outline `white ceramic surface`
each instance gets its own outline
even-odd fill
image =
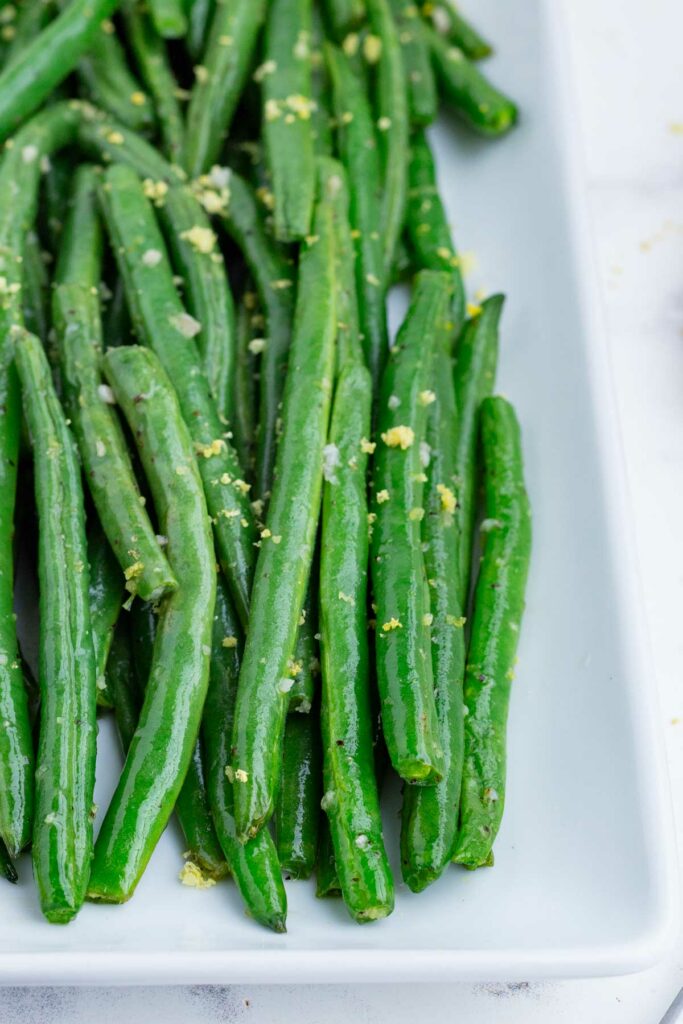
[[[41,921],[25,863],[23,884],[16,890],[3,889],[3,926],[0,932],[0,980],[30,983],[363,980],[510,978],[609,973],[635,969],[655,960],[670,939],[675,905],[670,827],[658,739],[652,723],[656,703],[644,650],[642,616],[630,560],[631,537],[624,525],[621,470],[613,434],[613,408],[592,287],[591,261],[584,242],[572,128],[572,103],[562,79],[557,26],[550,2],[481,0],[483,19],[495,9],[495,35],[506,43],[490,71],[518,97],[526,116],[517,132],[500,144],[473,141],[452,124],[436,132],[441,174],[461,249],[475,251],[486,270],[484,285],[509,292],[499,387],[517,403],[525,432],[529,483],[535,514],[535,555],[510,726],[510,778],[506,819],[498,842],[496,870],[469,875],[455,870],[420,898],[401,891],[395,916],[378,926],[358,930],[333,903],[315,903],[310,886],[290,883],[290,932],[284,939],[263,933],[242,916],[235,893],[228,884],[203,894],[182,888],[176,880],[182,841],[169,829],[134,900],[126,908],[87,908],[68,929],[52,929]],[[119,759],[111,730],[103,727],[98,803],[105,805]]]

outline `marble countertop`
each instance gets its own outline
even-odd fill
[[[673,793],[683,793],[683,627],[683,242],[683,97],[680,44],[683,33],[683,8],[673,0],[653,0],[647,5],[630,0],[573,0],[565,5],[573,59],[577,104],[585,152],[586,178],[630,489],[637,548],[643,582],[644,614],[650,630]],[[578,1024],[657,1024],[683,984],[683,946],[657,967],[634,977],[542,983],[414,986],[218,987],[87,989],[6,989],[0,995],[0,1024],[89,1024],[93,1021],[178,1024],[244,1022],[252,1024],[334,1024],[352,1020],[369,1024],[411,1024],[415,1021],[503,1024]],[[679,848],[683,848],[683,806],[677,801]]]

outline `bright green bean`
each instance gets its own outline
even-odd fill
[[[354,262],[354,251],[349,218],[349,191],[346,173],[342,164],[330,158],[320,158],[319,163],[326,197],[332,207],[335,241],[338,337],[337,342],[337,365],[339,371],[348,362],[360,363],[363,359],[360,331]]]
[[[203,56],[209,29],[216,6],[215,0],[188,0],[187,6],[188,30],[185,41],[191,58],[195,61],[199,61]]]
[[[182,0],[149,0],[149,8],[154,27],[162,38],[180,38],[186,35],[187,29],[187,19],[183,7]]]
[[[313,872],[317,856],[320,815],[321,780],[320,721],[316,710],[304,715],[288,714],[285,729],[281,777],[275,813],[275,830],[278,855],[283,871],[291,877],[299,879],[309,878]]]
[[[323,7],[326,18],[329,24],[332,36],[335,40],[340,41],[354,28],[361,24],[366,17],[365,0],[323,0]]]
[[[469,60],[478,60],[489,56],[493,51],[492,47],[469,22],[464,19],[450,0],[435,4],[431,1],[423,4],[422,12],[424,16],[430,19],[434,29],[462,51]]]
[[[317,627],[317,610],[314,596],[315,584],[313,568],[298,627],[293,659],[296,670],[293,685],[289,692],[289,712],[310,713],[318,688],[318,681],[320,673],[320,664],[318,654],[318,643],[316,639]]]
[[[26,235],[23,256],[23,312],[25,325],[28,330],[40,338],[45,345],[48,341],[50,321],[49,312],[49,277],[37,233],[32,230]]]
[[[233,407],[234,411],[233,422],[234,442],[240,461],[249,480],[253,477],[256,424],[258,414],[258,398],[255,374],[256,356],[250,347],[252,342],[257,338],[253,324],[254,316],[261,317],[260,313],[256,312],[258,299],[254,291],[246,289],[237,310],[236,339],[236,361],[235,365]]]
[[[124,8],[125,23],[130,44],[142,78],[152,97],[165,153],[174,165],[180,163],[184,142],[184,128],[182,111],[177,95],[177,86],[164,42],[154,30],[147,15],[133,3],[128,3]]]
[[[424,126],[434,122],[438,111],[438,98],[429,48],[424,35],[420,30],[420,14],[416,6],[408,0],[390,0],[391,9],[396,20],[402,51],[409,111],[412,124]]]
[[[97,693],[98,704],[105,706],[112,706],[111,698],[108,692],[106,680],[106,668],[115,628],[126,594],[124,586],[125,579],[115,556],[101,527],[97,524],[91,529],[88,540],[89,584],[90,612],[92,640],[95,657]]]
[[[316,868],[316,898],[341,897],[341,888],[336,867],[336,862],[327,815],[323,811],[321,815],[318,848],[318,856]]]
[[[54,5],[51,1],[35,3],[30,0],[26,0],[17,6],[15,19],[11,23],[12,37],[4,56],[4,66],[8,67],[24,49],[46,25],[54,15]]]
[[[531,514],[524,482],[520,430],[514,410],[504,398],[484,398],[480,415],[485,491],[484,550],[474,598],[473,617],[465,680],[465,752],[461,805],[461,818],[454,860],[471,869],[488,864],[503,815],[506,777],[506,725],[520,626],[525,604],[525,591],[531,548]]]
[[[149,96],[144,92],[128,66],[125,51],[113,31],[110,21],[93,34],[86,56],[81,57],[78,68],[80,76],[92,100],[99,106],[113,115],[130,129],[138,131],[151,129],[154,122],[154,111]]]

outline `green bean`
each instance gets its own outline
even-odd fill
[[[28,705],[18,654],[13,606],[14,559],[12,542],[20,427],[20,414],[18,381],[14,366],[11,327],[22,323],[22,256],[24,239],[35,218],[41,160],[70,139],[75,127],[76,116],[61,104],[38,115],[17,134],[13,148],[6,148],[0,167],[0,376],[0,713],[4,726],[0,733],[0,835],[13,856],[30,840],[33,812],[33,747]]]
[[[155,503],[161,529],[167,537],[170,562],[180,586],[161,606],[150,674],[137,729],[130,746],[119,782],[106,814],[96,843],[88,895],[92,899],[121,903],[131,896],[177,801],[195,746],[208,683],[211,630],[215,599],[216,573],[207,509],[190,435],[183,421],[180,406],[172,385],[154,353],[134,345],[110,350],[103,359],[104,369],[134,436]]]
[[[337,363],[339,371],[348,362],[361,363],[363,358],[360,333],[354,262],[353,242],[349,220],[349,191],[346,173],[342,164],[330,158],[321,158],[319,162],[326,197],[332,208],[335,241],[336,297],[338,335],[337,342]]]
[[[363,22],[366,16],[365,0],[323,0],[323,7],[333,38],[338,41],[342,40],[346,34]]]
[[[219,3],[211,23],[205,54],[202,59],[203,73],[194,83],[187,114],[187,134],[184,159],[184,166],[191,177],[207,172],[218,157],[249,74],[267,6],[266,0],[233,0],[231,4]]]
[[[318,655],[317,630],[317,613],[315,595],[315,567],[311,572],[297,632],[293,658],[293,663],[296,670],[293,684],[289,692],[289,711],[308,714],[311,710],[318,688],[318,678],[320,674],[320,664]]]
[[[206,759],[207,786],[216,830],[231,873],[250,914],[255,920],[277,932],[286,931],[287,901],[276,850],[269,830],[265,829],[244,844],[238,841],[234,816],[233,786],[239,783],[232,772],[225,771],[232,759],[231,744],[242,643],[240,626],[235,614],[227,588],[219,576],[213,631],[213,641],[209,689],[205,705],[202,728]]]
[[[282,433],[279,441],[273,490],[255,575],[248,635],[240,677],[235,716],[233,768],[247,774],[235,790],[235,815],[238,837],[242,840],[257,833],[272,814],[280,769],[285,719],[292,680],[287,678],[312,558],[317,529],[322,487],[323,451],[326,440],[334,366],[336,326],[333,230],[331,206],[322,195],[315,205],[314,238],[303,250],[300,261],[298,294],[291,354],[284,395]],[[269,636],[267,649],[259,638]]]
[[[531,547],[531,514],[524,482],[520,430],[513,407],[504,398],[485,398],[481,407],[481,435],[485,490],[484,548],[474,599],[472,626],[465,679],[465,755],[461,804],[461,817],[454,860],[470,868],[483,867],[489,860],[504,810],[506,771],[506,725],[519,631],[525,603],[525,591]]]
[[[102,323],[103,337],[106,341],[106,347],[115,347],[132,342],[132,327],[126,301],[125,288],[120,275],[116,274],[109,300],[102,314]]]
[[[438,110],[438,97],[431,62],[431,55],[424,35],[419,29],[419,12],[416,5],[405,0],[390,0],[392,11],[396,20],[402,52],[406,79],[406,86],[410,119],[414,125],[428,125],[435,120]]]
[[[216,6],[215,0],[189,0],[187,15],[188,19],[188,31],[185,41],[191,58],[196,61],[200,60],[204,53],[206,44],[206,39]]]
[[[182,112],[177,95],[177,84],[171,68],[167,51],[163,41],[154,30],[148,17],[132,2],[123,7],[128,38],[142,78],[152,97],[157,116],[164,151],[173,164],[179,164],[184,143],[184,128]]]
[[[472,544],[476,506],[477,472],[477,440],[479,429],[479,412],[482,400],[493,392],[498,356],[499,324],[504,302],[504,295],[494,295],[483,302],[480,311],[467,322],[457,345],[454,378],[458,424],[457,444],[455,452],[455,475],[456,519],[460,581],[459,595],[461,608],[466,607],[470,581]]]
[[[380,437],[375,458],[373,510],[377,518],[373,531],[371,560],[374,597],[377,610],[376,649],[377,671],[384,735],[392,764],[400,776],[408,782],[424,785],[437,783],[443,777],[444,759],[433,689],[429,598],[421,541],[426,422],[435,347],[440,344],[446,318],[450,284],[447,274],[423,270],[415,279],[413,297],[383,377],[378,408],[378,430]]]
[[[412,253],[409,248],[404,235],[398,242],[391,275],[390,284],[393,285],[403,283],[409,280],[416,271],[415,260]]]
[[[367,622],[368,515],[365,482],[368,456],[372,389],[368,372],[362,365],[346,364],[338,381],[329,440],[339,454],[333,476],[328,476],[324,488],[320,583],[323,682],[321,715],[325,795],[322,803],[328,818],[339,883],[349,912],[359,922],[382,918],[393,910],[393,882],[384,847],[377,785],[375,781]],[[330,886],[328,865],[325,884],[321,888]]]
[[[321,779],[320,722],[317,714],[313,711],[306,715],[289,714],[286,722],[284,740],[281,777],[275,813],[275,830],[278,856],[283,870],[291,877],[299,879],[309,878],[314,870],[317,852],[320,815]]]
[[[180,38],[186,35],[187,29],[187,19],[183,7],[182,0],[149,0],[149,8],[154,27],[162,38]]]
[[[210,395],[206,378],[201,370],[193,337],[197,330],[197,322],[185,312],[174,285],[163,239],[138,177],[128,166],[121,164],[108,168],[101,195],[107,223],[112,237],[121,274],[125,280],[129,302],[137,332],[158,356],[176,388],[185,421],[191,433],[199,461],[199,468],[212,518],[221,567],[228,577],[241,620],[246,622],[254,554],[254,526],[247,485],[244,481],[235,452],[228,440]],[[211,263],[210,254],[206,251],[203,257],[208,267]]]
[[[97,525],[91,530],[88,540],[89,586],[90,613],[92,638],[95,657],[97,693],[98,704],[105,706],[112,706],[112,700],[107,688],[106,669],[115,628],[123,604],[125,593],[125,579],[114,554],[101,528]]]
[[[67,8],[33,39],[0,74],[0,138],[5,138],[52,93],[56,86],[70,73],[89,46],[101,22],[112,14],[117,5],[117,0],[71,0]]]
[[[279,241],[290,242],[305,238],[310,232],[316,186],[314,144],[311,121],[312,105],[311,58],[312,0],[271,0],[266,27],[261,85],[263,101],[263,132],[274,197],[275,235]]]
[[[99,106],[113,115],[130,129],[139,131],[151,128],[154,122],[154,111],[149,96],[144,92],[128,66],[125,51],[113,31],[113,25],[106,21],[92,37],[87,54],[82,57],[78,66],[79,74],[92,100]]]
[[[115,627],[112,643],[106,668],[107,689],[112,702],[118,732],[124,754],[127,752],[138,724],[140,703],[136,690],[131,645],[129,616],[121,616]]]
[[[380,169],[372,119],[363,83],[354,73],[348,59],[339,48],[328,45],[325,51],[332,84],[335,114],[338,127],[338,148],[347,171],[350,196],[349,216],[354,235],[356,280],[361,336],[366,362],[377,385],[388,350],[385,292],[383,286],[383,257],[380,236]]]
[[[435,4],[431,2],[423,4],[422,12],[424,16],[430,19],[435,30],[460,49],[468,59],[475,60],[482,59],[490,55],[493,51],[491,46],[469,22],[464,19],[449,0]]]
[[[316,868],[316,898],[341,897],[341,888],[336,867],[336,862],[327,815],[322,811],[320,818],[318,850],[318,856]]]
[[[26,0],[17,7],[16,17],[11,24],[12,31],[11,39],[4,56],[4,66],[8,67],[24,49],[45,26],[54,14],[53,5],[50,1],[35,3],[30,0]]]
[[[141,497],[120,425],[110,406],[112,399],[110,391],[102,382],[99,361],[102,348],[102,330],[97,289],[100,280],[102,238],[96,203],[96,177],[92,168],[81,167],[77,173],[72,208],[65,227],[56,274],[56,285],[53,295],[53,317],[56,329],[60,368],[66,399],[91,494],[108,540],[125,576],[126,587],[132,595],[139,594],[143,600],[156,600],[177,586],[174,576],[161,550]]]
[[[422,533],[425,567],[430,586],[431,650],[436,705],[444,754],[444,779],[438,785],[429,787],[404,787],[401,836],[401,861],[403,878],[412,891],[419,892],[437,879],[452,858],[456,836],[462,772],[464,722],[463,699],[463,680],[465,660],[464,618],[459,593],[459,572],[454,489],[458,427],[448,332],[437,349],[433,373],[434,401],[430,404],[427,434],[430,456],[425,489],[425,514]]]
[[[39,644],[41,699],[33,837],[33,865],[43,913],[52,923],[65,923],[73,918],[84,900],[92,853],[92,810],[95,775],[96,733],[96,671],[91,632],[83,496],[77,452],[53,386],[50,369],[40,341],[20,328],[14,330],[16,363],[22,386],[23,406],[32,439],[36,502],[39,518],[40,633]]]
[[[224,216],[225,227],[242,251],[250,271],[254,278],[266,320],[266,336],[260,363],[260,420],[257,436],[255,487],[257,497],[263,499],[270,493],[277,442],[277,427],[291,337],[294,300],[294,282],[292,269],[279,250],[267,236],[253,191],[239,175],[232,173],[229,180],[229,199]]]
[[[470,128],[485,136],[500,136],[512,128],[518,119],[518,109],[514,102],[493,86],[484,76],[475,64],[468,60],[458,47],[451,45],[426,25],[422,27],[431,50],[433,65],[440,90],[454,109]]]
[[[48,341],[49,323],[49,279],[38,236],[35,231],[31,231],[26,235],[23,254],[23,311],[25,327],[40,338],[45,345]]]
[[[233,406],[234,412],[233,423],[234,441],[241,464],[251,480],[254,462],[254,449],[258,404],[256,382],[254,374],[256,358],[250,346],[256,337],[253,326],[253,316],[261,317],[259,313],[254,314],[257,298],[255,292],[246,289],[237,310],[236,339],[236,353]]]
[[[0,871],[6,880],[14,884],[18,882],[18,875],[5,844],[0,839]]]
[[[446,212],[438,190],[434,160],[428,140],[424,132],[416,130],[411,139],[409,166],[409,187],[406,226],[415,261],[420,269],[443,270],[451,276],[452,297],[451,306],[453,326],[452,335],[457,339],[465,317],[465,292],[458,254],[453,242]]]
[[[405,71],[397,27],[387,0],[366,0],[370,24],[374,33],[381,41],[381,49],[376,68],[376,107],[379,147],[383,180],[381,222],[384,273],[383,280],[387,280],[390,274],[396,247],[404,225],[407,190],[407,158],[409,139],[409,121]]]

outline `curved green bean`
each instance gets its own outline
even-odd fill
[[[113,706],[107,685],[106,669],[115,628],[125,597],[125,579],[114,554],[104,533],[98,524],[90,532],[88,539],[89,589],[91,628],[96,670],[97,700],[101,706]]]
[[[5,138],[52,93],[56,86],[73,70],[79,59],[88,48],[101,22],[112,14],[118,4],[118,0],[70,0],[68,6],[22,50],[0,75],[0,138]]]
[[[187,20],[183,6],[182,0],[149,0],[149,8],[154,27],[162,38],[180,38],[185,36],[187,31]]]
[[[409,185],[406,226],[414,259],[420,269],[440,270],[448,273],[451,278],[452,295],[451,306],[453,326],[451,335],[457,339],[465,317],[465,292],[458,254],[452,238],[447,215],[438,190],[434,159],[427,137],[423,131],[416,131],[411,138],[409,165]]]
[[[455,469],[454,492],[456,500],[456,520],[460,582],[459,595],[461,608],[467,607],[472,560],[472,545],[476,507],[477,475],[477,445],[480,407],[483,399],[492,393],[495,383],[498,354],[499,324],[505,297],[499,294],[490,297],[483,302],[479,312],[467,322],[458,342],[454,370],[455,397],[458,414],[458,430],[455,454]]]
[[[514,409],[504,398],[484,398],[480,416],[485,492],[484,549],[474,598],[473,617],[465,680],[465,755],[461,804],[461,817],[454,860],[471,869],[488,864],[503,815],[506,777],[506,725],[520,626],[525,604],[525,591],[531,548],[531,514],[524,482],[520,430]]]
[[[128,66],[125,51],[114,32],[111,22],[106,22],[93,35],[86,55],[81,58],[78,66],[79,74],[92,100],[99,106],[113,115],[130,129],[137,131],[148,130],[154,125],[154,111],[150,98],[143,90]]]
[[[323,476],[323,451],[326,440],[334,369],[336,326],[333,228],[331,205],[322,197],[317,201],[314,219],[314,241],[303,250],[300,261],[298,295],[290,359],[284,395],[282,433],[279,441],[273,489],[255,575],[248,635],[239,683],[235,715],[233,768],[247,776],[235,789],[235,817],[238,836],[243,840],[257,833],[272,814],[280,769],[285,718],[292,684],[290,665],[317,531]],[[269,636],[267,649],[260,638]]]
[[[462,50],[455,46],[451,46],[436,32],[425,25],[421,27],[427,37],[438,85],[442,93],[467,125],[480,134],[493,137],[502,135],[513,127],[518,118],[518,109],[513,101],[493,86],[485,77],[476,65],[467,59]]]
[[[376,386],[388,353],[388,344],[382,246],[380,236],[380,201],[381,195],[380,168],[372,118],[363,82],[355,75],[348,59],[341,50],[328,44],[325,53],[332,84],[335,114],[338,127],[338,148],[347,171],[350,196],[350,217],[356,253],[355,266],[361,337],[365,358]]]
[[[277,851],[283,871],[291,877],[298,879],[310,878],[316,862],[320,816],[321,776],[320,722],[317,714],[312,710],[308,715],[289,714],[285,725],[281,778],[274,817]]]
[[[43,914],[53,923],[66,923],[76,915],[85,897],[92,853],[92,822],[96,745],[96,667],[91,632],[84,505],[77,452],[53,386],[51,372],[40,340],[18,328],[15,332],[15,360],[21,381],[24,411],[32,440],[36,502],[39,518],[40,635],[39,644],[41,703],[35,791],[35,818],[33,832],[33,866]]]
[[[241,783],[228,768],[232,759],[231,745],[242,642],[240,625],[233,609],[227,588],[219,577],[213,629],[213,640],[210,679],[202,725],[206,762],[207,787],[217,833],[234,880],[246,905],[247,913],[260,923],[279,933],[286,931],[287,901],[275,845],[268,829],[263,829],[253,838],[242,844],[238,839],[235,825],[233,788]]]
[[[450,295],[450,277],[439,272],[423,271],[416,275],[412,300],[383,376],[378,407],[378,443],[374,466],[374,492],[372,509],[377,518],[373,528],[371,566],[377,619],[376,640],[377,681],[380,695],[383,730],[390,759],[397,773],[408,782],[423,785],[435,784],[443,777],[444,757],[434,696],[429,600],[421,538],[427,409],[436,345],[441,343]]]
[[[211,23],[206,49],[201,62],[205,72],[197,78],[193,87],[187,114],[187,131],[184,160],[184,166],[191,177],[207,172],[217,160],[250,71],[261,27],[264,21],[267,5],[266,0],[235,0],[231,4],[219,3]]]
[[[190,435],[181,415],[180,403],[157,357],[147,349],[129,346],[110,350],[103,359],[104,369],[134,436],[155,503],[160,525],[168,540],[168,555],[180,588],[166,599],[160,608],[151,669],[139,721],[120,778],[97,839],[88,894],[92,899],[121,903],[131,896],[173,809],[192,758],[208,684],[211,632],[216,586],[215,563],[207,509]]]
[[[329,440],[338,453],[337,467],[324,486],[320,581],[320,604],[323,672],[321,720],[323,738],[324,806],[329,824],[338,881],[350,914],[359,922],[382,918],[393,911],[393,881],[384,846],[378,791],[375,775],[367,623],[368,514],[365,481],[368,456],[372,393],[370,374],[362,365],[346,364],[337,385]],[[331,888],[329,862],[322,862],[319,890]]]
[[[431,55],[424,35],[419,29],[420,14],[416,5],[406,0],[390,0],[392,11],[396,20],[402,52],[405,72],[409,113],[412,124],[423,126],[430,124],[435,120],[438,110],[438,97],[431,62]]]
[[[437,879],[452,858],[457,828],[462,773],[464,728],[463,681],[465,658],[464,616],[460,596],[454,486],[458,425],[448,332],[437,347],[433,375],[434,387],[433,400],[429,406],[427,437],[430,453],[425,490],[425,515],[422,532],[425,568],[430,587],[431,647],[435,698],[444,753],[444,778],[438,785],[429,787],[404,787],[401,835],[401,862],[403,878],[413,892],[420,891]]]
[[[435,4],[431,2],[423,4],[422,12],[424,16],[431,20],[434,29],[441,35],[446,37],[450,43],[459,48],[469,60],[480,60],[490,55],[493,51],[492,47],[489,42],[484,39],[471,23],[466,20],[448,0]]]
[[[253,515],[248,496],[249,487],[243,479],[237,458],[210,395],[207,380],[200,367],[198,353],[193,339],[198,327],[196,321],[185,312],[174,285],[164,242],[142,184],[133,170],[122,163],[108,168],[100,195],[120,270],[125,282],[136,331],[157,355],[177,390],[182,412],[194,443],[209,510],[212,518],[221,567],[228,577],[241,621],[247,620],[255,547]],[[210,252],[202,255],[210,264]]]
[[[312,0],[271,0],[266,25],[261,87],[263,102],[263,133],[274,198],[274,227],[276,238],[284,243],[300,240],[310,234],[316,188],[314,145],[311,121],[312,103],[311,58]]]

